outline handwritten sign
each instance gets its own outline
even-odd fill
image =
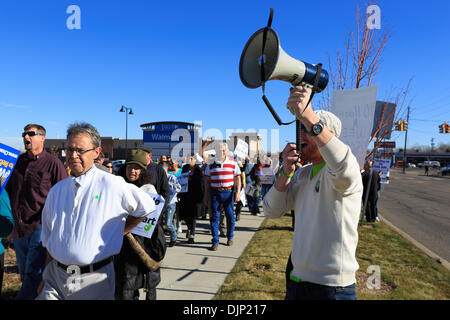
[[[245,193],[245,189],[243,188],[241,188],[240,193],[240,200],[242,203],[243,207],[245,207],[247,203]]]
[[[18,158],[20,154],[20,151],[10,147],[4,144],[0,143],[0,193],[2,192],[6,184],[10,177]]]
[[[261,170],[261,174],[260,178],[261,184],[273,184],[275,179],[275,174],[272,168],[270,167],[263,167]]]
[[[133,234],[139,235],[144,237],[151,238],[156,224],[163,209],[165,203],[164,198],[160,195],[156,194],[148,193],[153,199],[155,203],[155,210],[145,217],[145,220],[140,223],[134,228],[130,232]]]
[[[241,139],[238,139],[234,152],[235,155],[240,158],[243,159],[248,155],[248,143],[247,143]]]
[[[373,166],[373,170],[380,172],[381,171],[382,172],[381,179],[381,183],[384,184],[389,184],[389,175],[390,169],[391,159],[375,159],[374,162]]]
[[[181,186],[181,189],[179,193],[184,193],[188,192],[188,179],[189,173],[187,172],[185,173],[181,173],[179,177],[178,175],[178,182]]]
[[[378,86],[378,85],[364,88],[335,91],[333,92],[331,112],[337,116],[341,120],[342,126],[341,134],[339,139],[350,147],[352,152],[355,156],[361,168],[363,168],[367,149],[369,144],[370,135],[372,131]]]

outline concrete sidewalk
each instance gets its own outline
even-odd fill
[[[254,216],[249,213],[248,208],[242,208],[241,212],[240,221],[236,222],[234,237],[234,244],[230,247],[226,246],[227,241],[226,237],[220,239],[220,244],[217,251],[210,251],[211,243],[210,225],[209,220],[197,220],[195,242],[194,244],[188,244],[185,235],[186,225],[182,225],[183,233],[179,234],[176,246],[167,248],[166,255],[161,268],[161,281],[157,288],[157,300],[209,300],[213,298],[223,283],[226,277],[231,271],[238,259],[264,219],[264,216]],[[141,289],[140,300],[145,297]]]

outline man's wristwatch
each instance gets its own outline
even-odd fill
[[[323,124],[322,120],[319,120],[319,122],[313,125],[312,124],[311,131],[307,133],[312,136],[316,136],[320,134],[323,130],[324,126],[324,122]]]

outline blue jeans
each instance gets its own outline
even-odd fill
[[[247,195],[248,206],[251,213],[254,214],[259,214],[260,212],[257,200],[255,197]]]
[[[42,245],[40,240],[41,228],[31,234],[23,237],[23,238],[14,239],[14,246],[20,277],[22,282],[22,286],[17,294],[16,299],[21,300],[34,300],[37,296],[37,289],[42,279],[42,273],[45,265],[46,253],[46,249]]]
[[[172,204],[169,204],[167,207],[166,225],[170,234],[171,241],[175,241],[177,238],[177,230],[174,225],[173,223],[173,219],[176,208],[176,202]]]
[[[343,287],[336,287],[317,284],[304,281],[302,282],[296,282],[290,279],[289,278],[287,286],[287,290],[285,300],[356,300],[356,291],[355,284]]]
[[[263,199],[266,194],[270,189],[272,186],[272,184],[262,184],[261,191],[261,200]]]
[[[211,232],[213,237],[212,242],[214,244],[219,244],[219,220],[220,214],[219,205],[222,204],[224,209],[227,221],[227,237],[229,240],[233,239],[234,235],[235,218],[234,215],[234,195],[232,189],[226,191],[220,192],[212,188],[211,189],[211,218],[210,216]]]

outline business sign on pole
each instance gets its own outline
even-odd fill
[[[2,192],[6,184],[10,177],[18,158],[20,154],[20,151],[4,144],[0,143],[0,193]]]
[[[358,162],[361,168],[363,168],[367,149],[368,147],[373,125],[374,115],[378,85],[370,87],[337,91],[333,92],[331,113],[332,112],[341,120],[342,126],[341,134],[339,139],[350,147]]]

